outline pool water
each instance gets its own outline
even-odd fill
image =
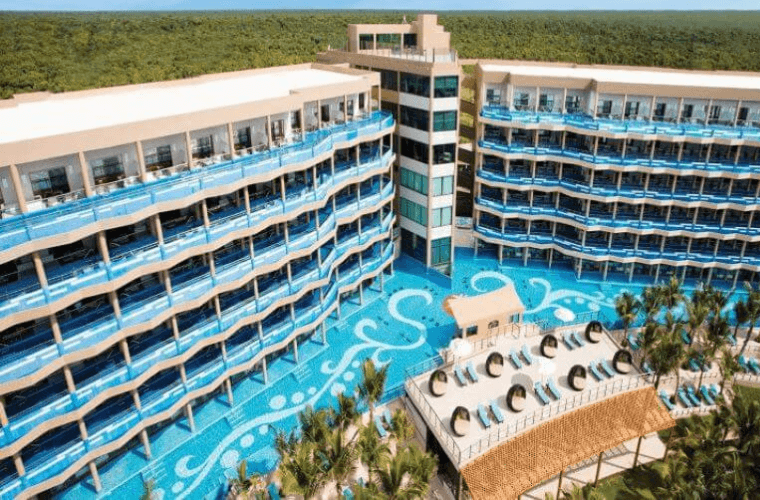
[[[179,499],[222,498],[227,475],[233,475],[241,458],[248,461],[249,471],[267,472],[276,466],[277,456],[272,444],[277,431],[290,431],[297,426],[296,414],[308,405],[319,407],[334,404],[335,396],[342,391],[352,395],[361,376],[360,363],[368,357],[379,363],[390,363],[387,389],[398,389],[403,382],[405,369],[433,357],[450,342],[455,329],[453,321],[441,308],[443,299],[450,294],[474,295],[493,290],[509,283],[514,285],[526,308],[525,321],[541,321],[548,325],[571,323],[595,317],[614,319],[614,298],[624,290],[639,294],[645,284],[623,284],[577,280],[571,271],[531,267],[503,266],[491,257],[474,258],[471,250],[458,248],[451,279],[439,274],[405,257],[396,260],[394,277],[386,277],[384,294],[379,291],[379,282],[364,292],[364,303],[360,305],[358,295],[342,305],[340,320],[335,314],[327,320],[326,344],[322,344],[319,335],[299,347],[299,364],[291,352],[269,364],[269,383],[265,384],[260,372],[251,373],[233,387],[235,406],[228,406],[226,395],[219,392],[212,398],[194,408],[196,432],[191,432],[184,416],[160,431],[150,433],[153,460],[147,460],[140,445],[99,468],[103,490],[96,495],[89,476],[58,495],[60,499],[105,498],[136,498],[141,494],[143,479],[154,478],[157,499]]]

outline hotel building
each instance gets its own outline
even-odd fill
[[[437,22],[437,14],[420,14],[414,22],[388,25],[349,25],[347,46],[341,50],[329,50],[318,57],[321,62],[348,64],[352,67],[374,71],[380,74],[380,93],[377,98],[381,103],[381,108],[392,113],[397,124],[394,146],[397,156],[397,201],[402,251],[429,266],[449,272],[453,255],[453,237],[457,180],[459,105],[461,70],[456,52],[450,46],[450,37]]]
[[[151,435],[178,418],[194,428],[193,407],[222,392],[232,406],[232,385],[252,369],[267,377],[267,360],[287,351],[297,359],[299,342],[315,334],[323,340],[325,318],[339,313],[342,298],[357,293],[391,269],[394,250],[392,239],[394,186],[391,179],[393,116],[373,108],[372,89],[380,84],[380,75],[360,70],[309,64],[207,76],[178,81],[71,93],[19,96],[0,105],[0,182],[2,210],[0,248],[0,498],[27,498],[84,477],[99,489],[98,468],[125,449],[137,448],[151,456]]]
[[[476,252],[490,252],[501,260],[572,267],[578,277],[629,281],[636,277],[658,282],[670,278],[735,286],[745,281],[757,282],[760,264],[760,75],[747,73],[705,72],[660,69],[496,61],[479,63],[475,68],[476,122],[477,135],[473,225]]]

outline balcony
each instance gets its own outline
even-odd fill
[[[359,245],[363,245],[380,236],[389,234],[394,218],[391,211],[375,225],[368,227],[361,234],[349,239],[351,244],[330,251],[322,260],[322,265],[312,264],[297,269],[290,283],[286,280],[264,289],[257,301],[254,297],[241,295],[238,301],[224,304],[221,318],[199,314],[190,316],[180,325],[181,337],[176,341],[166,328],[160,326],[145,334],[137,341],[130,337],[130,349],[137,344],[131,364],[120,362],[109,356],[92,360],[75,373],[77,391],[49,403],[36,406],[36,410],[20,420],[11,419],[8,426],[0,429],[0,447],[7,446],[23,438],[41,424],[91,403],[105,390],[131,383],[144,375],[156,366],[165,365],[167,360],[186,358],[194,354],[198,346],[220,341],[219,335],[230,336],[230,330],[245,321],[248,325],[258,317],[267,317],[280,304],[291,302],[299,297],[304,291],[329,278],[338,260],[342,259]],[[378,254],[366,261],[349,276],[340,276],[340,287],[353,286],[359,275],[366,276],[376,271],[393,257],[393,245],[389,243],[382,255]],[[254,354],[269,346],[279,343],[296,329],[302,328],[303,319],[299,316],[296,326],[288,329],[281,325],[276,335],[267,336]],[[148,302],[143,308],[149,313],[155,309]],[[314,312],[310,317],[318,316],[323,313]],[[36,361],[32,354],[30,363]]]
[[[755,257],[745,255],[743,259],[735,255],[728,255],[696,252],[694,247],[690,253],[683,251],[672,250],[667,247],[660,253],[659,247],[643,248],[640,244],[638,249],[634,250],[629,246],[611,247],[601,246],[581,245],[579,241],[571,237],[559,235],[554,236],[512,233],[502,233],[497,229],[480,225],[473,230],[482,237],[493,243],[544,249],[553,248],[573,257],[598,261],[613,260],[626,263],[635,262],[653,265],[660,264],[675,266],[690,265],[700,267],[718,267],[736,269],[760,270],[760,265]]]
[[[585,151],[572,148],[539,148],[516,143],[509,145],[502,142],[480,140],[479,147],[486,153],[493,153],[550,157],[556,161],[564,162],[570,160],[581,162],[590,167],[601,166],[607,167],[616,166],[634,168],[643,168],[652,173],[666,173],[677,169],[679,174],[694,171],[742,174],[753,174],[760,178],[760,164],[706,163],[702,161],[691,161],[687,158],[679,162],[675,159],[652,159],[648,156],[638,157],[628,154],[624,159],[621,154],[599,155],[594,155]]]
[[[541,125],[562,126],[580,131],[601,131],[616,134],[665,135],[677,137],[697,138],[738,139],[760,142],[760,128],[754,127],[738,127],[684,123],[651,122],[642,120],[617,120],[597,118],[582,114],[537,113],[530,111],[512,111],[507,108],[499,106],[484,106],[481,112],[481,117],[500,122],[507,122],[510,126]]]
[[[233,208],[213,215],[210,227],[199,226],[191,221],[166,230],[163,246],[159,244],[150,236],[132,242],[115,252],[109,265],[101,261],[94,264],[87,263],[80,267],[69,268],[57,274],[55,280],[50,282],[47,289],[42,289],[30,282],[13,287],[17,294],[0,294],[0,321],[16,313],[48,305],[65,298],[72,293],[94,285],[124,279],[127,275],[134,274],[141,267],[163,261],[168,262],[189,250],[203,245],[218,244],[244,232],[248,234],[266,224],[272,217],[294,215],[305,206],[319,203],[326,204],[330,195],[360,176],[377,175],[386,171],[394,153],[387,148],[382,155],[367,155],[358,162],[344,165],[340,176],[327,177],[316,190],[311,187],[292,194],[284,201],[279,197],[263,198],[252,201],[251,214]],[[382,193],[369,196],[350,207],[344,207],[340,217],[351,216],[354,210],[366,208],[392,195],[392,185],[386,185]],[[324,235],[325,229],[320,228],[320,236]]]
[[[501,201],[480,197],[475,200],[477,204],[507,216],[511,215],[528,216],[539,218],[551,217],[565,223],[571,221],[585,230],[596,231],[612,231],[616,229],[627,229],[637,233],[650,233],[654,231],[687,233],[691,237],[701,237],[718,235],[734,238],[741,235],[752,241],[760,241],[760,231],[745,226],[741,227],[726,225],[722,228],[717,224],[693,224],[690,219],[677,220],[672,217],[667,223],[663,220],[639,220],[637,214],[635,219],[621,217],[620,212],[615,219],[605,213],[590,212],[589,217],[585,217],[585,211],[575,211],[543,206],[532,206],[521,204],[515,204],[510,200],[506,206]]]
[[[143,409],[139,412],[126,405],[117,396],[88,416],[89,421],[95,430],[84,442],[71,433],[70,439],[61,439],[55,446],[47,441],[42,453],[35,455],[22,482],[20,478],[1,484],[0,496],[17,495],[22,491],[60,477],[65,477],[74,472],[72,468],[84,457],[92,459],[102,454],[118,441],[126,440],[146,426],[169,417],[184,404],[214,389],[224,377],[249,369],[265,354],[282,347],[294,337],[315,328],[336,306],[338,298],[338,286],[333,283],[326,286],[321,301],[312,296],[300,301],[295,323],[288,317],[266,328],[263,339],[254,339],[229,351],[226,360],[219,357],[201,355],[195,359],[189,372],[187,382],[183,384],[175,370],[165,370],[152,378],[139,389]],[[355,277],[350,284],[348,276],[340,278],[348,286],[354,286],[393,259],[393,243],[388,243],[384,249],[358,269],[345,274]],[[75,431],[77,424],[69,424]]]
[[[495,173],[481,169],[476,173],[479,180],[503,184],[505,187],[518,186],[529,188],[544,189],[557,188],[570,196],[602,198],[609,202],[619,199],[630,202],[639,201],[643,198],[661,201],[675,201],[690,205],[694,205],[703,203],[710,204],[715,208],[719,205],[735,205],[750,208],[756,207],[760,201],[753,196],[733,195],[729,196],[704,193],[700,195],[692,190],[654,190],[655,186],[650,185],[650,189],[646,191],[642,189],[628,189],[623,186],[619,189],[606,186],[597,186],[595,181],[594,187],[589,187],[588,183],[583,180],[572,179],[554,179],[506,176],[502,173]]]
[[[233,159],[217,158],[220,163],[204,166],[199,165],[191,169],[171,171],[165,176],[142,183],[134,184],[102,194],[47,207],[35,212],[0,220],[0,232],[5,236],[0,242],[0,252],[37,240],[61,235],[74,230],[81,231],[92,225],[92,232],[127,215],[143,213],[147,210],[158,211],[161,204],[186,199],[213,188],[227,188],[230,192],[244,183],[250,183],[285,166],[292,165],[310,160],[335,149],[337,145],[389,129],[394,125],[390,112],[378,111],[363,119],[311,132],[304,135],[301,142]]]

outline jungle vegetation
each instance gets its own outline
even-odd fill
[[[53,92],[182,78],[201,74],[313,61],[317,53],[329,47],[343,47],[348,23],[395,23],[415,17],[416,12],[364,11],[227,11],[223,12],[50,13],[0,13],[0,98],[7,98],[16,93],[48,90]],[[452,35],[452,43],[462,58],[493,58],[659,66],[687,68],[760,71],[760,12],[444,12],[439,20]]]

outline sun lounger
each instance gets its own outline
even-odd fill
[[[571,336],[574,341],[578,347],[582,347],[585,345],[585,341],[583,340],[577,331],[573,332],[572,332]]]
[[[387,432],[383,424],[382,419],[380,415],[375,415],[374,420],[374,424],[379,435],[382,438],[386,437],[388,433]]]
[[[611,378],[615,375],[612,369],[608,363],[606,359],[601,359],[600,361],[599,359],[599,364],[602,369],[606,374],[606,375]]]
[[[677,390],[677,396],[678,398],[685,407],[690,408],[694,405],[693,404],[683,389],[679,387]]]
[[[476,373],[475,369],[471,361],[469,361],[466,366],[466,369],[467,373],[472,381],[473,382],[478,382],[478,377]]]
[[[759,365],[757,359],[753,358],[747,358],[747,363],[751,370],[756,374],[760,373],[760,363]]]
[[[659,395],[661,399],[667,408],[668,410],[672,411],[675,407],[671,401],[670,402],[670,397],[666,394],[664,390],[659,390]]]
[[[267,490],[269,494],[269,498],[272,500],[280,500],[281,498],[279,494],[279,491],[277,487],[274,483],[270,483],[267,488]]]
[[[628,334],[627,338],[629,346],[630,346],[633,351],[637,351],[639,349],[639,345],[637,340],[632,334]]]
[[[710,392],[707,387],[703,385],[703,386],[700,387],[700,391],[699,391],[704,401],[709,405],[714,405],[715,403],[714,399],[710,393]]]
[[[575,344],[570,340],[569,336],[569,332],[565,332],[561,334],[562,341],[569,350],[573,350],[575,348]]]
[[[382,413],[382,416],[388,426],[391,426],[392,424],[390,411],[386,408]]]
[[[511,360],[515,367],[515,368],[520,369],[522,368],[522,364],[519,359],[514,349],[512,349],[509,355]]]
[[[603,377],[599,371],[598,366],[596,362],[593,362],[589,364],[589,368],[592,374],[597,380],[598,381],[602,381]]]
[[[693,386],[689,385],[690,386],[686,386],[686,391],[687,395],[694,405],[695,406],[699,406],[701,405],[701,401],[697,395]]]
[[[482,403],[479,403],[478,406],[478,411],[477,411],[479,418],[481,422],[485,428],[489,428],[491,426],[491,422],[485,409],[485,408]]]
[[[691,340],[688,334],[683,330],[681,332],[681,337],[683,342],[688,345],[689,344],[691,344]]]
[[[647,374],[653,374],[653,371],[648,361],[645,361],[642,365],[642,370]]]
[[[541,402],[541,403],[545,405],[550,403],[550,401],[543,388],[540,382],[536,382],[534,385],[534,389],[537,396]]]
[[[454,372],[455,376],[460,384],[461,385],[463,386],[467,385],[467,381],[462,371],[460,366],[456,365],[454,367]]]
[[[716,384],[711,384],[709,389],[710,389],[711,396],[715,399],[716,398],[717,398],[720,393],[720,387]]]
[[[521,352],[523,357],[528,365],[532,365],[533,359],[529,351],[528,347],[524,344],[521,349]]]
[[[554,383],[554,379],[552,378],[551,377],[548,381],[547,386],[549,390],[554,397],[554,398],[558,400],[561,399],[561,393]]]
[[[503,414],[497,404],[495,400],[490,400],[489,405],[490,409],[496,421],[500,424],[504,422],[504,418]]]
[[[689,360],[689,367],[691,370],[691,371],[695,372],[700,370],[699,364],[697,363],[696,359],[693,358]]]
[[[730,334],[726,337],[728,341],[732,346],[735,346],[737,343],[736,337],[732,334]]]
[[[345,487],[343,491],[343,498],[346,500],[354,500],[355,497],[353,493],[349,487]]]
[[[745,372],[750,373],[750,368],[746,360],[743,355],[742,355],[738,357],[738,362],[740,366]]]

